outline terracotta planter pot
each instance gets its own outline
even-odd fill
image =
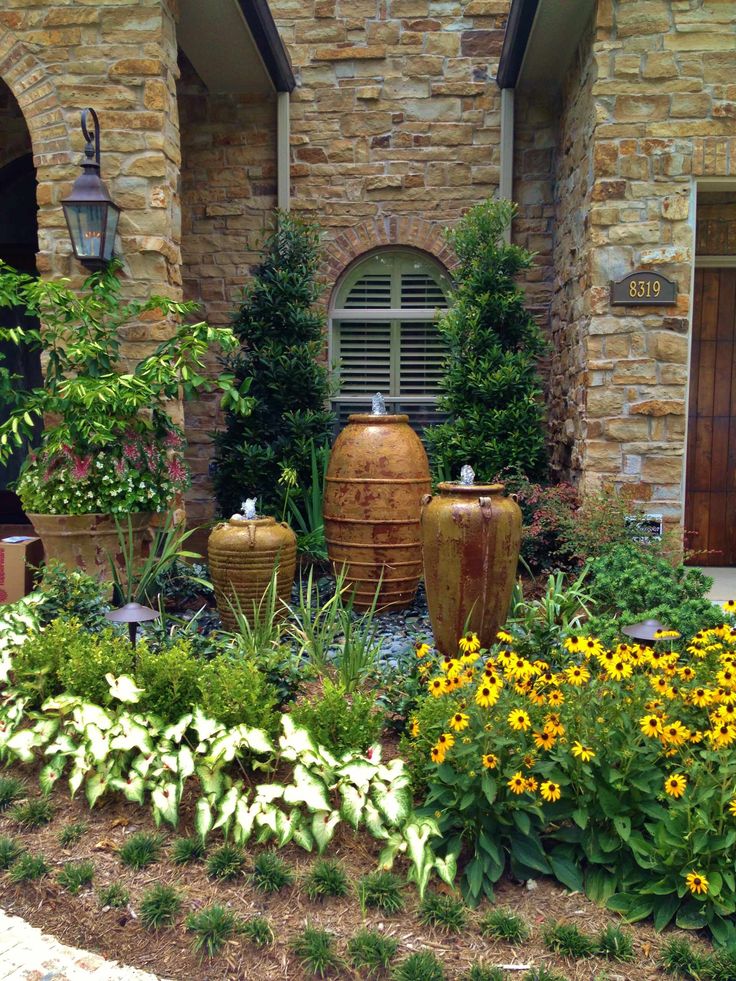
[[[437,496],[425,498],[421,513],[421,527],[425,583],[429,612],[437,648],[444,656],[456,656],[458,649],[458,641],[466,629],[476,632],[484,648],[494,643],[496,633],[506,619],[517,568],[521,535],[521,512],[515,501],[502,495],[503,485],[468,485],[440,483]]]
[[[110,555],[118,568],[124,574],[124,568],[117,527],[114,516],[103,514],[63,515],[27,514],[37,534],[42,540],[47,562],[55,559],[71,569],[80,569],[100,580],[111,579]],[[152,518],[151,513],[135,513],[130,516],[134,542],[134,562],[140,562],[145,556],[150,537],[147,529]],[[124,533],[127,528],[127,516],[119,516],[119,522]]]
[[[419,519],[422,498],[430,489],[429,467],[423,443],[409,425],[407,415],[382,415],[354,414],[333,445],[327,472],[323,512],[328,555],[336,571],[345,569],[347,583],[354,588],[354,607],[361,611],[370,608],[380,581],[381,587],[377,610],[405,608],[414,598],[422,570]]]
[[[277,523],[273,517],[262,517],[250,520],[235,518],[217,525],[210,534],[207,545],[209,567],[219,613],[224,626],[231,630],[238,625],[230,604],[250,617],[253,613],[254,603],[259,604],[271,580],[275,566],[278,561],[277,592],[279,599],[289,602],[296,566],[296,536],[287,523]]]

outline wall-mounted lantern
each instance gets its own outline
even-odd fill
[[[82,264],[92,269],[101,269],[111,260],[120,209],[113,201],[105,184],[100,177],[100,131],[98,118],[94,109],[88,108],[81,113],[81,127],[86,143],[82,165],[83,172],[75,181],[70,195],[62,200],[62,204],[75,256]],[[87,126],[88,116],[93,120],[93,132],[91,136]]]

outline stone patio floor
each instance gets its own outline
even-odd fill
[[[93,981],[160,981],[154,975],[109,961],[95,954],[66,946],[50,936],[31,926],[19,917],[12,916],[0,910],[0,981]]]

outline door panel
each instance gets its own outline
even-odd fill
[[[736,565],[736,269],[696,269],[695,279],[688,429],[685,526],[691,564],[718,566]]]

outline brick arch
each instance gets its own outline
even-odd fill
[[[413,248],[426,253],[441,263],[450,271],[457,263],[457,259],[444,234],[444,225],[413,216],[398,216],[389,218],[368,220],[341,231],[327,243],[325,250],[325,258],[322,264],[321,275],[333,290],[346,269],[357,259],[366,253],[382,247],[400,247]]]
[[[43,211],[59,207],[55,190],[59,184],[76,176],[75,157],[72,148],[66,110],[59,101],[56,88],[42,64],[23,42],[7,29],[0,34],[0,78],[8,87],[18,103],[29,132],[37,176],[37,199],[39,206],[39,219]],[[49,271],[52,264],[56,267],[54,271],[67,272],[66,266],[62,265],[63,255],[56,257],[55,240],[59,237],[57,228],[47,228],[39,221],[39,271]]]

